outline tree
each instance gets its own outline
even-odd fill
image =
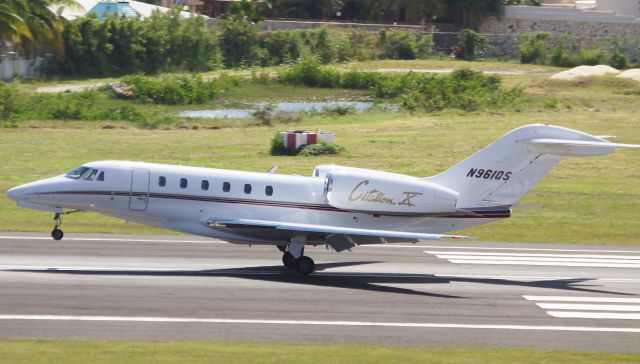
[[[72,0],[4,0],[0,7],[0,35],[3,41],[10,42],[25,54],[33,53],[42,47],[55,51],[57,55],[61,57],[63,50],[63,43],[61,35],[62,27],[65,19],[51,9],[54,5],[77,6],[76,2]]]

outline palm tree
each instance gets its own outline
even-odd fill
[[[26,14],[26,2],[18,0],[7,0],[0,4],[0,41],[5,41],[10,42],[19,37],[30,37],[31,33],[22,15]]]
[[[41,47],[45,47],[55,52],[58,56],[62,56],[63,46],[61,35],[62,26],[65,20],[58,14],[52,10],[54,5],[61,5],[78,6],[75,0],[4,0],[0,6],[0,37],[2,41],[9,42],[24,53],[28,54],[32,53]]]

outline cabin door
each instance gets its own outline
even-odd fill
[[[149,170],[145,169],[132,169],[131,174],[131,186],[130,193],[129,206],[130,210],[140,211],[144,211],[147,209],[149,194],[149,183],[150,179],[149,174],[150,174]]]

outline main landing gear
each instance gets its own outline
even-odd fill
[[[283,253],[282,261],[286,269],[294,270],[303,275],[310,275],[315,269],[315,263],[310,257],[304,256],[304,245],[307,239],[301,238],[294,238],[286,248],[286,251],[279,246],[279,248]]]

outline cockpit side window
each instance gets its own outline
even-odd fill
[[[73,179],[78,179],[83,176],[86,172],[90,170],[90,167],[80,166],[65,174],[66,177]]]
[[[104,181],[104,171],[102,171],[98,174],[97,181]]]
[[[82,177],[85,180],[89,181],[93,181],[98,171],[97,169],[90,169],[90,170],[84,173]]]

